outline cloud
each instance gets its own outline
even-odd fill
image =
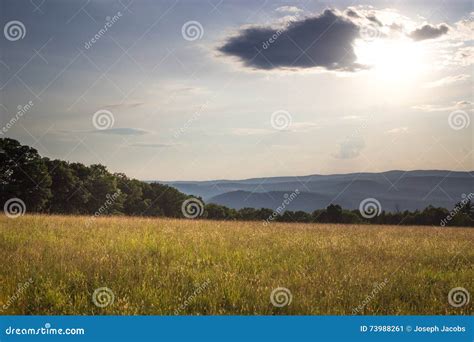
[[[299,133],[303,133],[312,131],[319,128],[319,126],[312,122],[293,122],[286,128],[281,130],[277,130],[273,128],[235,128],[231,130],[231,135],[244,136],[248,136],[261,135],[259,136],[274,134],[280,134],[284,132]]]
[[[444,86],[449,85],[456,83],[462,82],[470,78],[470,75],[466,74],[459,74],[461,75],[449,76],[448,76],[439,80],[428,83],[425,86],[425,88],[432,88]]]
[[[232,134],[238,136],[243,136],[262,135],[266,135],[275,133],[275,130],[266,129],[252,128],[236,128],[232,130]]]
[[[131,147],[138,147],[155,148],[166,148],[174,146],[175,144],[156,143],[135,143],[128,145]]]
[[[472,41],[474,38],[473,34],[474,28],[474,12],[471,12],[468,18],[463,19],[459,21],[454,24],[454,28],[453,37],[461,41]]]
[[[106,108],[132,108],[140,106],[144,104],[143,102],[132,102],[128,103],[121,103],[109,104],[103,107]]]
[[[357,12],[357,11],[352,8],[348,8],[345,12],[346,15],[353,18],[361,18],[361,17]]]
[[[339,159],[352,159],[358,157],[365,146],[364,140],[360,137],[351,137],[342,142],[339,146],[339,151],[334,154],[333,153],[333,157]]]
[[[320,127],[316,124],[311,122],[293,122],[288,128],[289,131],[296,132],[307,132],[315,130],[316,129]]]
[[[353,43],[359,36],[359,26],[335,10],[327,9],[321,15],[290,22],[284,27],[277,29],[271,27],[257,26],[248,27],[240,29],[237,35],[228,38],[218,50],[226,55],[236,57],[246,66],[251,68],[268,70],[281,68],[286,69],[291,69],[321,67],[330,70],[354,71],[364,67],[356,63],[357,56],[354,51]]]
[[[438,105],[426,104],[414,106],[412,108],[416,110],[424,111],[425,112],[439,112],[444,111],[465,110],[472,110],[474,103],[464,100],[462,101],[456,102],[450,105]]]
[[[294,14],[302,12],[303,10],[295,6],[282,6],[275,9],[275,11],[282,13],[290,13]]]
[[[435,25],[425,24],[411,32],[409,35],[413,40],[418,41],[433,39],[437,38],[448,33],[449,29],[450,28],[444,23],[437,26]]]
[[[397,127],[399,128],[394,128],[390,130],[386,131],[386,133],[391,134],[397,134],[406,133],[408,132],[408,128],[406,127]]]
[[[472,64],[474,64],[474,46],[467,46],[458,49],[452,58],[451,63],[458,65],[464,66],[468,66]]]
[[[368,15],[366,18],[370,21],[376,24],[381,27],[382,26],[383,26],[382,22],[374,15]]]
[[[98,130],[92,130],[87,132],[92,133],[106,134],[125,135],[136,135],[134,136],[141,135],[145,135],[151,133],[145,130],[133,128],[108,128],[110,129]]]

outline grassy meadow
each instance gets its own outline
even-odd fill
[[[26,215],[15,219],[0,216],[0,314],[31,314],[50,315],[73,314],[155,314],[160,315],[187,314],[197,315],[260,314],[320,315],[333,314],[472,314],[472,302],[458,309],[448,304],[448,292],[455,287],[465,287],[473,294],[474,265],[474,229],[458,228],[405,227],[322,224],[295,224],[273,223],[266,227],[260,222],[233,222],[145,218],[103,217],[91,221],[90,217]],[[98,308],[92,301],[94,290],[105,286],[114,292],[114,302],[107,306]],[[291,304],[281,307],[273,306],[269,298],[276,287],[286,287],[292,294]]]

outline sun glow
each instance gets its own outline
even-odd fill
[[[386,81],[400,82],[413,81],[421,75],[425,67],[423,45],[407,39],[379,39],[372,41],[365,41],[361,40],[356,43],[355,50],[358,60],[358,62],[366,66],[373,72],[376,77]]]

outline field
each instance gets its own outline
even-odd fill
[[[461,228],[405,227],[273,223],[265,227],[259,222],[237,222],[109,217],[96,218],[91,222],[90,217],[27,215],[14,219],[0,216],[0,314],[146,314],[169,315],[178,314],[209,315],[248,314],[333,315],[350,314],[472,314],[472,303],[456,308],[448,304],[448,293],[452,288],[463,287],[473,293],[474,229]],[[288,289],[273,298],[275,305],[271,301],[272,291],[279,287]],[[94,290],[107,286],[111,291],[94,296]]]

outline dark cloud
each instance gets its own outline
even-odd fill
[[[421,27],[418,28],[411,32],[409,36],[414,40],[418,41],[437,38],[445,34],[449,31],[449,27],[445,24],[441,24],[437,26],[428,24],[426,24]]]
[[[381,27],[383,26],[382,22],[374,15],[368,15],[366,18],[370,21],[376,24]]]
[[[360,18],[361,16],[354,10],[350,8],[345,11],[345,13],[346,15],[353,18]]]
[[[268,27],[254,27],[242,29],[236,36],[230,37],[218,50],[227,55],[237,57],[247,66],[258,69],[293,68],[302,68],[321,67],[331,70],[340,70],[353,71],[363,67],[355,63],[356,57],[353,47],[354,40],[359,37],[359,27],[338,12],[331,10],[325,10],[321,15],[292,22],[286,27],[278,30]]]

